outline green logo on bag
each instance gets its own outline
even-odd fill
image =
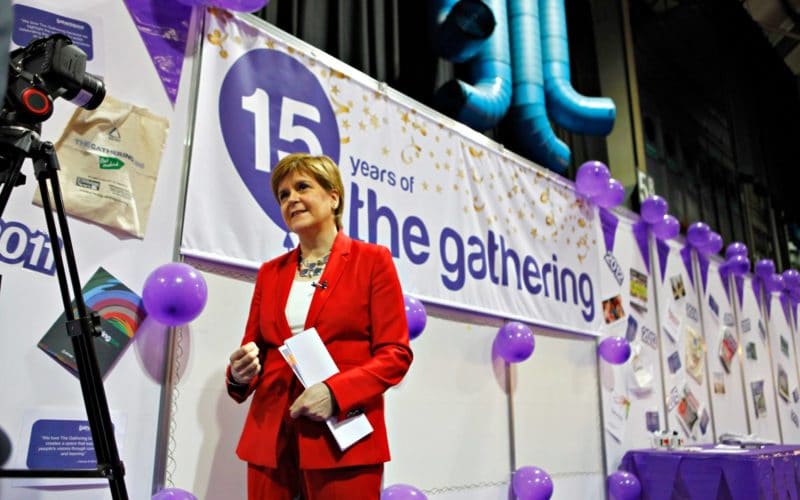
[[[100,156],[99,159],[99,168],[107,170],[116,170],[121,168],[124,166],[124,162],[117,158]]]

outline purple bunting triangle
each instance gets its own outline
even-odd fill
[[[698,254],[698,260],[700,272],[701,281],[702,285],[702,290],[705,291],[707,286],[708,274],[709,266],[710,262],[708,257],[702,254]]]
[[[693,288],[695,287],[694,283],[693,268],[691,260],[691,248],[688,244],[679,251],[683,263],[684,263],[685,268],[691,284]]]
[[[632,225],[632,232],[647,270],[650,272],[650,257],[648,245],[648,225],[644,220],[639,220]]]
[[[604,238],[607,253],[613,253],[616,231],[618,226],[619,220],[612,212],[605,208],[600,207],[599,212]]]
[[[192,8],[177,1],[132,0],[123,0],[139,32],[157,71],[170,102],[174,105],[176,98],[181,74],[188,35],[188,31]]]
[[[718,269],[719,276],[723,285],[729,305],[731,305],[730,290],[730,285],[729,281],[730,273],[726,268],[726,266],[719,266]]]
[[[787,323],[791,324],[791,313],[790,309],[789,298],[787,294],[781,292],[779,299],[784,315],[784,317]]]
[[[772,300],[771,294],[765,294],[766,319],[768,321],[771,315],[771,308]]]
[[[766,318],[768,321],[770,316],[771,310],[771,298],[770,294],[766,293],[763,283],[760,277],[756,275],[752,280],[752,285],[753,291],[760,305],[761,301],[763,292],[764,297],[764,301],[766,314]]]
[[[661,276],[661,281],[663,285],[665,277],[666,268],[666,264],[670,249],[668,244],[662,241],[663,240],[656,239],[656,247],[659,261]]]
[[[740,310],[743,306],[743,302],[744,282],[744,277],[740,276],[735,276],[734,280],[737,292]]]

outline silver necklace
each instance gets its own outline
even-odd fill
[[[298,258],[298,272],[300,277],[307,278],[316,278],[320,276],[330,257],[330,252],[318,260],[314,261],[303,260],[302,256],[302,252],[300,252]]]

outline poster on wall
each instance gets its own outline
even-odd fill
[[[707,341],[707,356],[714,426],[717,436],[725,433],[748,434],[746,395],[742,381],[742,353],[739,332],[736,326],[733,305],[736,295],[729,292],[729,275],[720,273],[720,260],[701,256],[697,260],[696,269],[699,273],[703,291],[701,306],[703,330]]]
[[[766,312],[761,312],[767,316],[767,325],[772,361],[772,375],[777,396],[776,400],[777,404],[781,430],[784,443],[800,443],[800,389],[798,385],[797,365],[793,345],[793,337],[790,320],[791,319],[788,298],[780,294],[773,294],[765,297]]]
[[[663,406],[664,396],[661,376],[656,309],[655,302],[656,291],[651,271],[647,227],[635,223],[636,219],[622,216],[619,211],[614,213],[601,209],[605,251],[601,271],[601,301],[604,313],[601,337],[624,337],[631,345],[631,358],[619,366],[600,359],[601,396],[606,435],[605,442],[606,465],[608,470],[616,470],[624,453],[630,449],[650,447],[652,433],[666,428]]]
[[[758,438],[775,442],[781,442],[778,411],[776,405],[776,397],[771,368],[769,342],[767,334],[767,325],[763,317],[757,296],[752,285],[752,276],[734,278],[739,324],[740,338],[743,354],[744,387],[751,434]]]
[[[700,277],[695,275],[690,255],[683,242],[672,241],[668,242],[656,241],[656,278],[661,329],[660,333],[668,429],[676,431],[685,438],[687,444],[714,442],[714,431],[711,417],[706,360],[706,344],[700,320],[697,288],[700,284]]]
[[[328,155],[339,165],[345,188],[344,229],[351,237],[385,245],[393,252],[404,290],[430,302],[534,322],[564,330],[595,334],[602,323],[596,276],[600,258],[599,225],[595,208],[579,197],[565,180],[514,156],[470,130],[398,94],[341,63],[297,41],[286,42],[270,25],[256,26],[222,11],[211,9],[207,13],[184,228],[182,254],[254,269],[296,245],[296,237],[288,233],[269,187],[272,166],[287,153],[300,151]]]
[[[174,2],[77,0],[14,0],[12,10],[14,17],[11,50],[30,45],[31,41],[56,33],[66,34],[86,55],[86,71],[101,78],[106,88],[105,102],[141,109],[170,121],[168,132],[161,121],[143,121],[141,135],[131,128],[134,116],[110,113],[101,106],[91,119],[103,120],[110,126],[89,134],[89,120],[70,120],[98,90],[87,82],[73,102],[60,96],[53,101],[52,115],[42,121],[40,139],[55,143],[62,137],[85,150],[95,169],[88,175],[65,175],[75,164],[66,149],[58,149],[62,195],[72,185],[94,190],[97,176],[116,177],[130,169],[130,177],[151,175],[155,186],[139,192],[137,179],[132,181],[135,203],[147,201],[152,219],[145,232],[145,206],[136,205],[142,239],[118,232],[116,226],[86,222],[111,213],[101,201],[94,214],[67,215],[77,272],[76,288],[80,289],[101,266],[132,291],[139,290],[147,272],[173,258],[182,184],[181,166],[188,113],[188,88],[186,84],[174,111],[132,17],[133,4],[145,4],[154,11],[169,9],[169,16],[159,16],[159,22],[180,10],[188,16],[193,8]],[[9,437],[13,453],[5,467],[45,470],[58,467],[95,469],[87,441],[85,399],[79,379],[37,345],[55,324],[63,325],[64,302],[56,275],[54,249],[64,244],[51,240],[42,208],[31,203],[37,186],[31,161],[21,165],[28,182],[14,188],[0,220],[0,272],[3,281],[0,296],[4,355],[0,370],[0,397],[9,403],[0,407],[0,427]],[[118,331],[112,331],[114,305],[107,308],[101,336],[94,340],[99,360],[108,369],[102,382],[116,432],[116,443],[126,470],[126,481],[131,498],[150,498],[159,471],[153,469],[154,457],[164,454],[159,409],[164,387],[163,368],[168,336],[150,335],[152,349],[145,352],[143,343],[129,337],[134,331],[120,319]],[[0,481],[0,498],[62,497],[93,500],[108,497],[108,479],[75,479],[43,477]],[[63,356],[67,366],[71,344],[62,331],[46,338],[48,347]],[[128,198],[127,186],[121,181],[101,194]],[[40,52],[29,68],[45,61]],[[35,484],[37,489],[19,489],[22,484]],[[167,42],[176,44],[177,30]],[[147,165],[139,164],[143,150]],[[110,154],[101,154],[99,148],[106,148]]]

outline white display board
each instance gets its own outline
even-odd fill
[[[656,247],[658,304],[663,371],[669,430],[673,430],[685,437],[687,443],[713,443],[714,436],[708,387],[708,377],[705,352],[706,345],[700,320],[697,288],[700,278],[694,275],[691,261],[680,254],[684,247],[683,241],[658,242]]]
[[[87,71],[102,75],[109,96],[139,106],[170,121],[160,163],[147,230],[143,239],[128,237],[80,219],[68,217],[79,274],[83,285],[101,265],[138,294],[146,277],[156,266],[172,261],[179,208],[188,99],[189,78],[183,79],[175,106],[171,102],[130,12],[123,1],[89,0],[66,2],[54,0],[28,0],[14,3],[41,10],[45,19],[72,19],[79,26],[90,27],[94,54],[87,64]],[[4,254],[0,267],[2,286],[0,293],[0,334],[4,362],[0,363],[0,398],[7,403],[0,405],[0,427],[10,436],[14,453],[5,468],[25,468],[33,420],[44,419],[87,419],[78,379],[37,347],[38,342],[64,310],[56,276],[35,270],[28,261],[14,261]],[[125,481],[130,498],[151,498],[153,482],[159,473],[155,468],[165,453],[158,447],[161,428],[160,404],[168,339],[164,326],[145,321],[104,380],[108,404],[117,432],[117,443],[126,471]],[[35,481],[50,488],[22,486],[33,481],[0,477],[0,498],[87,500],[111,498],[107,480],[78,480],[46,479]],[[31,204],[36,184],[31,166],[26,163],[21,171],[29,177],[26,185],[15,188],[2,218],[4,226],[24,227],[36,246],[47,232],[42,208]],[[55,100],[53,116],[43,123],[41,138],[55,143],[77,106],[63,99]],[[46,23],[27,26],[44,29]]]
[[[728,287],[732,283],[719,274],[720,261],[715,258],[710,260],[701,259],[696,269],[700,273],[702,297],[701,308],[703,328],[707,344],[707,358],[714,427],[718,436],[724,433],[746,434],[749,432],[747,418],[742,368],[742,351],[740,337],[735,321],[733,303],[735,296]]]
[[[599,420],[593,417],[599,409],[594,338],[586,337],[565,337],[533,327],[537,348],[530,359],[509,368],[501,359],[492,359],[492,342],[502,322],[429,306],[427,325],[422,335],[413,341],[414,360],[404,381],[386,393],[386,418],[393,461],[386,464],[384,484],[407,483],[422,489],[430,499],[508,499],[514,455],[517,466],[536,465],[550,472],[555,484],[554,499],[603,498],[602,441]],[[202,270],[210,291],[207,308],[189,327],[181,329],[173,418],[172,480],[201,498],[246,499],[246,465],[234,455],[249,400],[239,406],[225,393],[224,376],[228,355],[240,342],[253,288],[251,273],[234,274],[228,269],[194,262]],[[507,379],[509,373],[513,384],[509,394]],[[573,437],[577,435],[586,437],[579,443]]]
[[[764,439],[780,442],[781,436],[774,384],[771,370],[770,351],[766,325],[762,317],[759,303],[752,286],[752,276],[735,278],[736,305],[743,356],[744,383],[749,421],[750,433]]]
[[[548,471],[554,482],[553,500],[605,499],[605,479],[603,463],[603,435],[599,419],[600,401],[598,390],[596,339],[569,336],[535,327],[536,350],[530,359],[512,367],[513,391],[514,451],[516,466],[536,466]]]
[[[651,271],[647,228],[640,226],[634,231],[636,219],[608,212],[601,215],[604,227],[606,253],[602,267],[601,277],[603,310],[605,315],[601,337],[624,337],[630,342],[632,354],[628,362],[620,365],[610,364],[601,358],[599,362],[605,443],[606,468],[610,471],[616,470],[625,452],[630,449],[651,446],[651,432],[666,428],[664,413],[664,401],[656,309],[656,281]]]
[[[404,381],[386,394],[386,417],[393,460],[387,464],[384,485],[399,483],[412,484],[433,498],[440,492],[458,493],[457,497],[498,500],[507,498],[512,468],[508,395],[506,382],[508,372],[504,361],[492,359],[492,342],[501,322],[494,325],[471,324],[458,317],[435,317],[430,314],[423,334],[412,342],[414,361]]]
[[[765,297],[764,304],[769,303],[766,313],[768,317],[767,326],[772,363],[772,375],[775,386],[777,407],[780,420],[783,443],[788,444],[800,444],[800,389],[798,383],[797,367],[790,321],[789,309],[782,307],[780,294]]]

